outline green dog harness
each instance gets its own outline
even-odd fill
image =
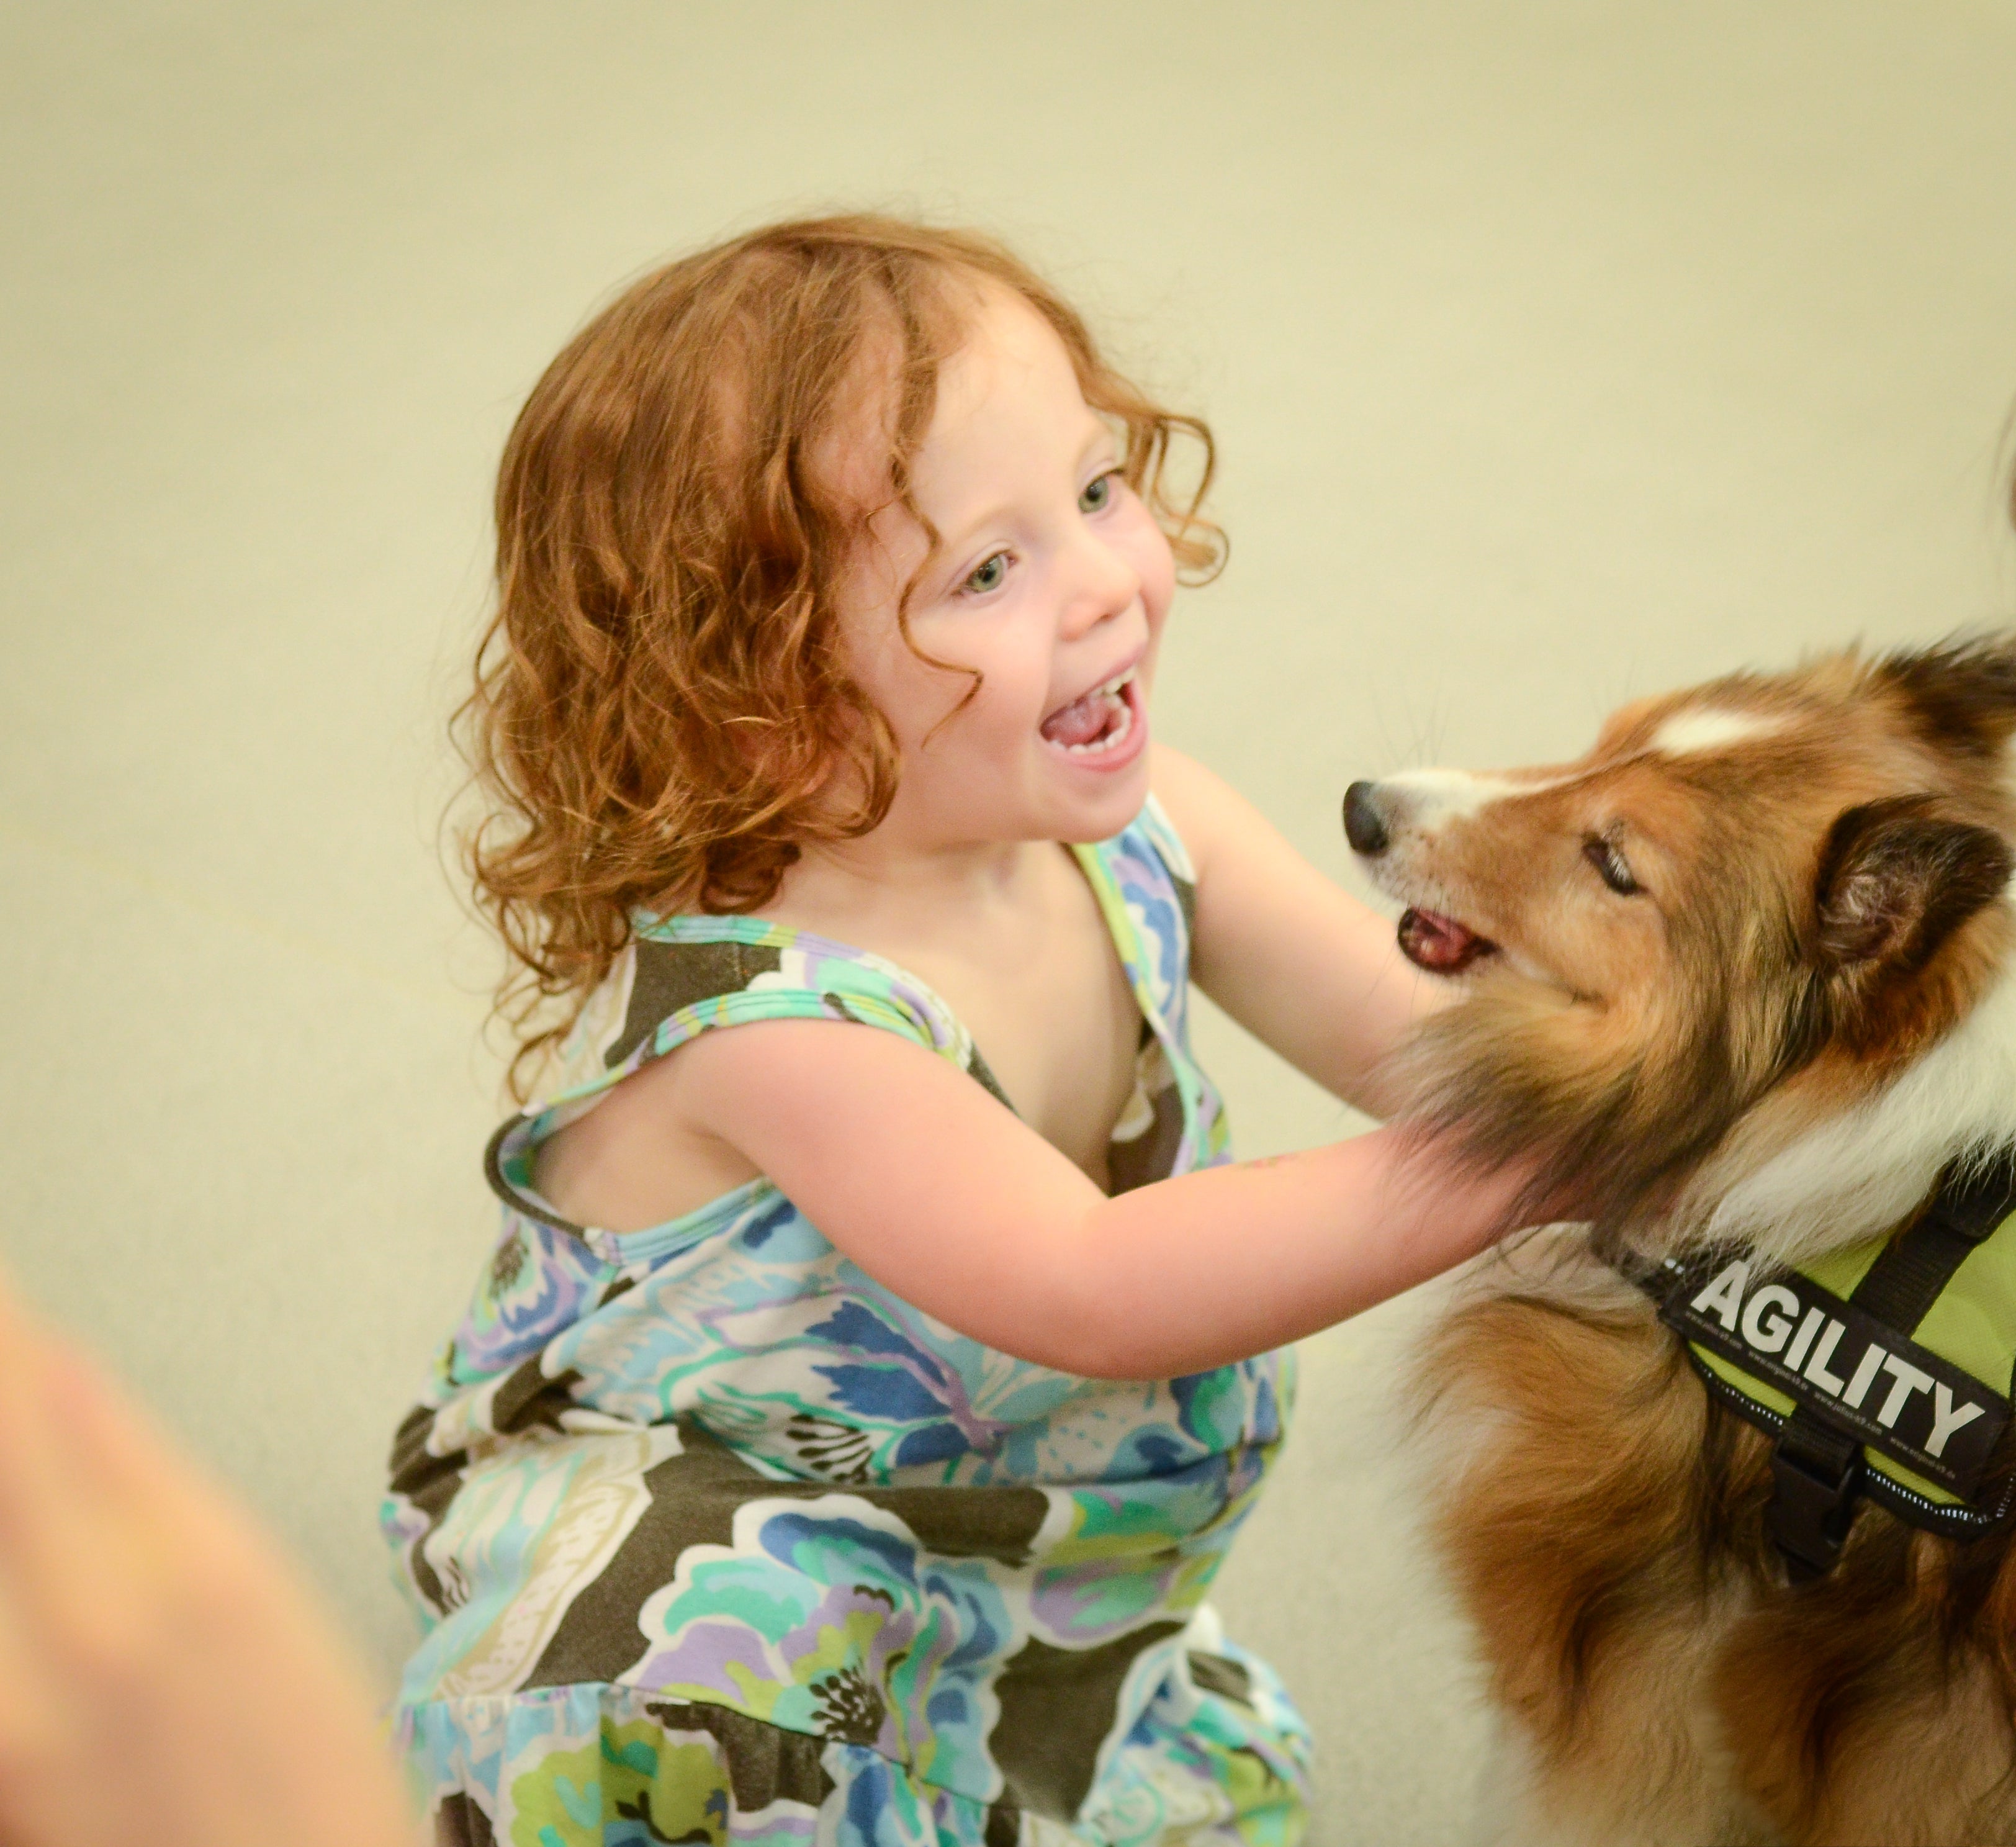
[[[1953,1538],[1972,1538],[2002,1527],[2016,1501],[2016,1473],[1990,1470],[2016,1390],[2016,1151],[1989,1163],[1955,1164],[1922,1218],[1895,1239],[1877,1237],[1829,1253],[1795,1270],[1771,1269],[1744,1250],[1726,1248],[1666,1261],[1642,1279],[1713,1397],[1776,1438],[1769,1528],[1795,1582],[1822,1575],[1836,1562],[1863,1495],[1913,1524]]]

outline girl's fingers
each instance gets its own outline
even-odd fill
[[[9,1474],[24,1488],[45,1490],[61,1483],[67,1502],[95,1502],[106,1512],[158,1500],[169,1502],[186,1493],[184,1466],[173,1458],[173,1447],[145,1412],[106,1372],[78,1348],[35,1324],[0,1282],[0,1495]]]
[[[52,1350],[47,1364],[51,1408],[61,1437],[80,1474],[109,1495],[127,1499],[173,1499],[183,1491],[185,1466],[171,1460],[167,1440],[140,1405],[86,1355],[66,1345]]]
[[[46,1648],[96,1635],[109,1624],[145,1619],[160,1585],[209,1538],[200,1489],[179,1476],[170,1452],[114,1383],[85,1357],[38,1329],[11,1304],[0,1314],[0,1583],[18,1647]]]
[[[0,1325],[0,1550],[17,1569],[46,1548],[45,1530],[70,1490],[65,1461],[51,1427],[50,1353],[45,1338],[23,1318],[15,1313],[6,1318],[13,1325]]]
[[[71,1689],[54,1668],[52,1638],[61,1634],[98,1565],[98,1539],[51,1416],[52,1345],[0,1281],[0,1784],[11,1803],[32,1797],[75,1713]]]

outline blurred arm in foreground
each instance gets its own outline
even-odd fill
[[[185,1459],[114,1383],[26,1315],[0,1279],[0,1839],[12,1847],[412,1847],[418,1836],[375,1726],[365,1682],[319,1608],[254,1521]]]

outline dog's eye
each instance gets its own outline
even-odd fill
[[[1626,896],[1640,894],[1643,889],[1633,875],[1629,864],[1614,843],[1600,837],[1589,839],[1584,848],[1585,856],[1595,868],[1607,887],[1616,894]]]

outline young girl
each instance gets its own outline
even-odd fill
[[[561,1079],[491,1144],[504,1231],[472,1308],[398,1439],[386,1524],[430,1632],[405,1678],[398,1724],[444,1842],[1293,1843],[1302,1832],[1307,1732],[1270,1670],[1222,1636],[1203,1596],[1283,1437],[1293,1341],[1449,1266],[1503,1230],[1514,1179],[1468,1175],[1388,1131],[1282,1160],[1229,1166],[1223,1113],[1187,1046],[1188,979],[1339,1097],[1377,1107],[1376,1065],[1424,1001],[1381,921],[1328,884],[1215,777],[1148,740],[1148,696],[1179,565],[1208,569],[1218,536],[1165,474],[1173,440],[1210,438],[1116,377],[1073,312],[1010,255],[979,238],[858,217],[771,228],[671,265],[628,289],[548,370],[513,429],[499,485],[500,604],[468,716],[502,824],[473,842],[475,877],[534,991],[574,1009]]]

